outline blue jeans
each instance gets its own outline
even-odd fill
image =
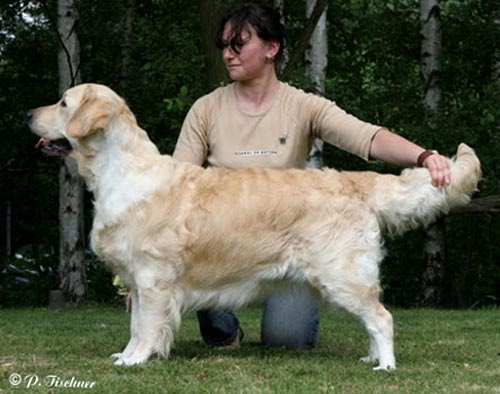
[[[315,347],[319,341],[319,313],[317,304],[315,299],[307,288],[294,288],[276,292],[265,302],[261,327],[261,341],[264,346],[285,347],[291,349],[307,349]],[[205,310],[197,312],[202,338],[207,345],[216,347],[230,345],[239,333],[239,322],[235,315],[229,312],[217,310]]]

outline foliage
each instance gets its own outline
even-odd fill
[[[14,257],[2,260],[0,266],[0,304],[6,306],[20,305],[31,306],[47,305],[48,301],[49,291],[58,287],[57,266],[53,254],[49,253],[44,253],[35,257],[28,257],[24,254],[16,253]]]
[[[367,0],[329,1],[328,16],[329,61],[326,84],[326,96],[334,100],[343,108],[361,118],[390,128],[423,146],[437,149],[446,154],[453,154],[458,142],[465,141],[476,149],[483,164],[484,178],[479,196],[500,193],[500,176],[498,104],[500,100],[500,86],[492,71],[500,64],[500,43],[499,6],[496,0],[443,0],[441,15],[443,26],[442,108],[434,129],[427,127],[421,101],[423,88],[420,72],[420,46],[418,0],[393,0],[386,2]],[[79,4],[80,22],[77,27],[81,45],[82,80],[107,84],[125,97],[140,123],[163,152],[171,154],[185,115],[191,104],[207,90],[201,42],[208,39],[200,35],[200,8],[198,2],[162,1],[150,0],[135,2],[133,32],[125,41],[125,19],[130,4],[121,0],[81,0]],[[0,132],[0,238],[5,239],[5,203],[12,203],[12,242],[14,252],[24,249],[58,249],[58,161],[41,155],[32,148],[36,140],[24,124],[24,113],[29,109],[57,100],[57,58],[58,46],[53,23],[56,17],[56,1],[38,1],[6,0],[0,4]],[[498,303],[500,252],[494,241],[500,227],[498,215],[449,218],[448,245],[458,244],[457,248],[449,247],[446,305],[464,305]],[[383,266],[385,288],[388,299],[401,305],[413,305],[418,295],[422,268],[422,232],[417,231],[401,239],[388,242],[388,256]],[[401,170],[381,163],[365,163],[332,147],[326,147],[325,164],[342,169],[367,169],[396,173]],[[305,4],[303,0],[285,0],[285,15],[290,50],[294,47],[304,27]],[[302,64],[291,75],[291,83],[307,89]],[[130,69],[125,74],[123,61],[126,41],[130,41]],[[470,224],[476,220],[477,234],[470,234]],[[87,195],[86,210],[91,213],[92,203]],[[5,248],[3,241],[0,245],[0,254],[4,256]],[[89,230],[91,217],[89,213],[86,218]],[[224,1],[225,8],[236,1]],[[463,244],[472,250],[464,254]]]
[[[0,259],[0,305],[5,307],[20,306],[40,306],[48,304],[49,291],[59,289],[58,265],[59,263],[57,254],[52,250],[34,250],[30,247],[25,247],[13,256]],[[86,297],[87,301],[96,302],[122,302],[122,297],[113,285],[111,273],[105,269],[104,265],[92,253],[88,252],[85,259],[88,290]]]
[[[3,5],[0,22],[0,84],[1,88],[0,99],[0,130],[2,142],[0,146],[0,188],[1,218],[4,219],[6,201],[12,202],[12,212],[15,229],[12,243],[18,248],[28,244],[50,245],[57,233],[57,208],[53,203],[57,198],[57,173],[53,164],[43,160],[32,148],[37,139],[28,132],[24,122],[26,110],[57,99],[57,76],[55,72],[56,56],[55,46],[47,25],[43,23],[29,23],[21,16],[25,8]],[[5,239],[5,221],[1,220],[0,235]],[[30,11],[36,16],[42,10],[35,8]],[[0,252],[5,246],[2,242]]]
[[[123,295],[119,292],[113,284],[113,278],[111,272],[107,270],[101,261],[92,253],[88,252],[85,259],[86,267],[86,273],[88,292],[85,299],[90,302],[105,303],[124,303]]]

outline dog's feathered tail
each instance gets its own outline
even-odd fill
[[[468,204],[472,193],[476,191],[478,183],[481,177],[481,168],[480,163],[473,149],[463,143],[458,146],[457,155],[450,162],[451,179],[449,185],[442,189],[432,186],[429,171],[423,168],[405,169],[400,176],[383,176],[376,180],[372,191],[367,197],[367,201],[377,214],[381,227],[391,234],[399,234],[423,224],[425,226],[432,222],[441,214],[445,214],[452,208]]]

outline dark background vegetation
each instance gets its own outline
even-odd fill
[[[422,103],[422,80],[420,72],[420,46],[418,1],[330,0],[328,11],[329,58],[325,94],[346,110],[368,121],[386,126],[421,145],[452,156],[459,142],[464,141],[475,148],[482,162],[484,175],[477,198],[500,193],[500,143],[499,120],[500,84],[494,71],[500,62],[500,20],[497,0],[442,0],[443,47],[441,83],[443,101],[435,130],[427,128]],[[58,240],[58,161],[34,151],[36,137],[30,133],[24,121],[24,113],[29,109],[58,100],[57,41],[52,21],[56,19],[56,2],[2,0],[0,11],[0,305],[46,304],[49,289],[57,288]],[[184,116],[194,100],[209,90],[205,70],[202,43],[213,39],[200,36],[200,22],[202,17],[199,1],[159,0],[137,1],[132,48],[131,73],[124,78],[121,69],[127,1],[123,0],[80,0],[78,33],[81,46],[81,73],[83,81],[107,84],[127,100],[141,125],[164,153],[172,153]],[[442,290],[442,306],[465,307],[500,304],[500,226],[498,213],[451,214],[446,220],[446,275]],[[386,303],[413,307],[418,301],[425,262],[423,250],[424,232],[419,229],[387,244],[387,257],[383,264],[383,283]],[[117,298],[109,276],[90,252],[88,257],[89,301],[111,301]],[[381,163],[365,163],[332,147],[326,147],[325,164],[340,169],[368,169],[389,172],[400,170]],[[305,6],[303,0],[285,0],[285,13],[290,45],[300,36],[304,22]],[[6,208],[9,203],[12,211],[12,256],[6,256],[5,241]],[[290,83],[308,89],[303,69],[301,64],[292,73]],[[92,206],[89,195],[86,201],[87,231],[90,227]],[[229,8],[235,1],[226,1],[225,6]]]

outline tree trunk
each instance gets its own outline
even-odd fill
[[[441,59],[441,28],[439,0],[420,0],[421,45],[421,66],[424,83],[423,105],[426,111],[428,127],[435,128],[435,120],[440,108],[441,98],[441,91],[439,83]],[[421,303],[425,305],[436,305],[440,303],[441,299],[440,291],[444,276],[445,251],[444,220],[440,219],[428,227],[426,233],[425,248],[426,268],[423,275],[423,285]]]
[[[281,76],[282,80],[287,80],[294,67],[298,64],[309,44],[310,39],[323,13],[326,9],[328,1],[326,0],[317,0],[311,13],[304,26],[304,31],[291,52],[287,63],[283,69]]]
[[[325,82],[327,63],[328,48],[327,25],[327,7],[325,7],[311,36],[309,42],[309,46],[305,53],[305,61],[306,67],[305,71],[306,77],[310,82],[315,94],[323,96],[325,91]],[[323,165],[323,141],[319,139],[315,139],[306,164],[307,168],[321,168]],[[307,18],[310,18],[316,4],[316,0],[306,0],[306,6]]]
[[[5,208],[6,218],[5,222],[6,226],[5,231],[6,236],[5,243],[5,248],[6,256],[11,256],[12,252],[12,205],[10,201],[7,201],[6,204]]]
[[[493,54],[493,58],[491,72],[491,78],[493,82],[498,82],[500,79],[500,51],[495,50]],[[495,3],[492,10],[493,28],[498,31],[500,28],[500,5],[497,3]]]
[[[426,267],[423,274],[422,281],[423,283],[420,304],[428,306],[437,306],[441,301],[441,290],[444,277],[445,265],[445,227],[444,218],[439,218],[436,222],[432,224],[427,228],[424,249],[426,261]]]
[[[491,69],[491,79],[495,86],[498,91],[500,91],[500,50],[496,49],[493,54]],[[500,5],[495,2],[492,14],[493,16],[493,26],[497,32],[500,28]],[[500,193],[500,163],[497,162],[495,169],[496,177],[496,183],[497,193]]]
[[[328,52],[327,21],[327,7],[325,7],[323,12],[321,15],[309,41],[309,46],[305,52],[306,68],[305,70],[306,76],[312,85],[315,94],[323,96],[325,89],[325,84],[326,70],[328,62],[327,58]],[[316,3],[316,0],[307,0],[306,9],[308,19],[311,15]]]
[[[126,85],[131,74],[132,57],[133,39],[133,27],[135,18],[136,10],[136,0],[127,0],[127,4],[124,25],[124,37],[122,51],[121,79],[122,88],[125,88]]]
[[[442,43],[441,34],[441,30],[440,9],[439,0],[420,0],[420,16],[422,43],[421,44],[421,63],[422,73],[425,85],[423,102],[428,115],[432,118],[438,113],[441,101],[441,90],[439,85],[441,62],[441,47]],[[430,123],[433,123],[431,119]]]
[[[76,162],[72,159],[66,158],[61,165],[59,177],[60,199],[59,213],[60,227],[60,258],[59,273],[61,282],[60,287],[64,293],[67,301],[78,304],[82,301],[86,291],[85,256],[85,248],[83,224],[83,187],[81,179],[78,174]],[[80,59],[79,43],[76,32],[78,17],[75,0],[58,0],[58,35],[60,39],[60,45],[58,57],[59,79],[59,90],[61,95],[70,87],[80,83],[80,75],[79,71]]]
[[[281,75],[285,68],[289,60],[289,49],[287,44],[285,41],[285,46],[280,60],[278,64],[277,65],[277,70],[279,75]],[[281,22],[284,26],[285,24],[284,9],[284,0],[274,0],[273,2],[273,6],[280,12],[281,18]]]
[[[227,80],[225,68],[220,51],[215,45],[215,34],[222,15],[223,9],[221,0],[202,0],[200,12],[201,16],[201,24],[202,44],[205,57],[205,67],[208,84],[208,89],[211,90],[219,86]]]

